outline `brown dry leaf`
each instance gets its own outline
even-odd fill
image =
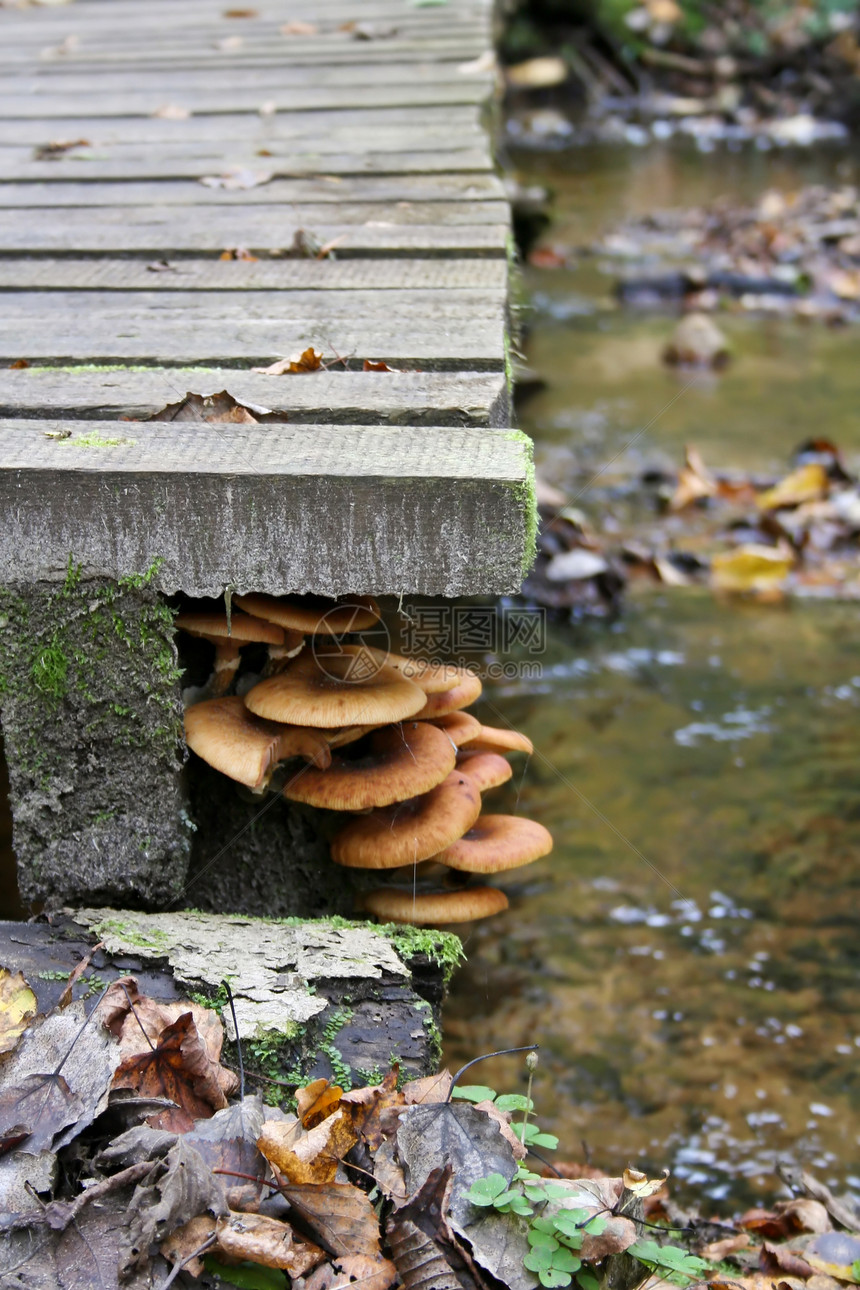
[[[673,586],[690,586],[690,579],[674,565],[671,561],[664,557],[655,555],[652,562],[659,579],[664,585]]]
[[[230,8],[222,12],[222,17],[229,19],[250,19],[259,17],[259,11],[253,8]]]
[[[29,368],[30,364],[28,360],[22,359],[13,361],[9,365],[9,370],[23,370]]]
[[[718,483],[705,466],[702,458],[697,449],[688,446],[685,450],[685,464],[680,472],[675,492],[669,503],[669,509],[674,512],[680,511],[696,501],[717,495],[718,491]]]
[[[336,1110],[345,1091],[340,1086],[332,1085],[326,1078],[320,1078],[299,1089],[296,1094],[296,1107],[298,1116],[305,1130],[312,1128]]]
[[[832,1230],[832,1224],[826,1207],[822,1202],[809,1198],[800,1197],[787,1201],[777,1203],[775,1207],[778,1214],[787,1221],[789,1232],[825,1233]]]
[[[203,1255],[196,1252],[210,1242],[214,1244],[216,1228],[216,1220],[211,1214],[204,1214],[194,1218],[171,1234],[160,1246],[160,1253],[174,1265],[178,1263],[191,1275],[197,1277],[204,1271]]]
[[[730,552],[714,556],[711,562],[711,584],[715,589],[738,592],[753,591],[766,591],[780,587],[794,564],[794,555],[784,549],[767,547],[755,544],[748,544]]]
[[[424,1290],[428,1286],[432,1286],[433,1290],[461,1290],[461,1284],[436,1241],[426,1234],[412,1220],[404,1219],[389,1219],[386,1230],[391,1255],[405,1290]]]
[[[208,396],[202,396],[190,392],[179,402],[167,405],[159,412],[147,419],[151,421],[201,422],[243,424],[255,424],[272,415],[270,409],[255,405],[239,403],[225,390]]]
[[[366,372],[389,372],[394,371],[384,361],[378,362],[374,362],[365,358],[362,370]]]
[[[99,942],[86,954],[71,973],[56,1005],[59,1011],[71,1005],[74,986],[89,967],[96,952],[104,948],[103,942]]]
[[[235,260],[253,262],[258,262],[258,257],[252,254],[250,250],[241,246],[225,248],[219,257],[220,261],[230,261]]]
[[[426,1103],[441,1103],[446,1101],[451,1090],[452,1080],[449,1070],[445,1069],[437,1074],[409,1081],[404,1084],[402,1090],[406,1105]]]
[[[262,1154],[292,1183],[321,1185],[333,1183],[336,1175],[337,1164],[358,1140],[358,1135],[353,1127],[345,1110],[338,1110],[307,1132],[302,1130],[300,1122],[266,1122],[257,1143]]]
[[[69,151],[75,148],[91,146],[90,141],[86,139],[79,139],[75,140],[60,140],[52,141],[45,145],[37,146],[34,150],[33,157],[34,161],[59,160]]]
[[[815,1270],[802,1256],[799,1252],[792,1250],[788,1246],[766,1241],[762,1245],[760,1256],[760,1269],[767,1274],[782,1272],[786,1273],[790,1276],[798,1277],[804,1280],[813,1274]]]
[[[256,373],[269,375],[300,374],[314,372],[320,369],[322,361],[322,354],[316,352],[312,346],[304,350],[301,354],[279,360],[267,367],[256,367],[251,370]]]
[[[394,1263],[380,1255],[373,1257],[366,1255],[357,1254],[341,1257],[334,1262],[342,1274],[332,1284],[331,1290],[340,1290],[354,1283],[361,1284],[363,1290],[387,1290],[397,1280],[398,1270]],[[433,1290],[437,1290],[434,1284]]]
[[[159,106],[151,115],[153,118],[178,121],[188,119],[192,114],[189,109],[179,105],[171,103],[167,103]]]
[[[283,24],[280,28],[280,34],[288,36],[295,36],[316,35],[318,29],[315,23],[299,20],[294,20]]]
[[[38,1007],[35,995],[21,972],[11,973],[7,968],[0,968],[0,1055],[11,1052],[16,1046],[21,1036],[37,1012]]]
[[[477,1109],[481,1110],[497,1123],[502,1136],[509,1144],[516,1159],[523,1160],[527,1154],[527,1150],[521,1140],[517,1135],[512,1126],[510,1113],[501,1111],[491,1099],[476,1104]]]
[[[325,1261],[325,1252],[316,1245],[300,1236],[288,1225],[276,1219],[258,1214],[232,1212],[219,1219],[217,1225],[218,1248],[231,1259],[243,1260],[286,1271],[291,1278],[302,1276]]]
[[[156,1048],[124,1060],[117,1070],[112,1084],[112,1088],[130,1088],[144,1096],[167,1097],[176,1104],[176,1108],[158,1113],[147,1122],[155,1127],[181,1133],[191,1129],[196,1118],[209,1118],[214,1111],[227,1107],[227,1101],[218,1079],[217,1070],[195,1025],[191,1011],[187,1011],[161,1033]]]
[[[23,1133],[27,1136],[27,1151],[34,1156],[48,1148],[56,1135],[82,1117],[84,1106],[82,1099],[70,1089],[68,1083],[60,1074],[31,1074],[17,1084],[0,1091],[0,1138],[7,1140],[10,1148]]]
[[[758,495],[757,504],[761,510],[775,510],[782,507],[793,507],[805,502],[817,500],[828,495],[829,487],[829,478],[825,468],[820,462],[814,462],[802,466],[792,472],[775,486]]]
[[[647,1174],[631,1168],[626,1168],[622,1176],[622,1183],[624,1190],[631,1193],[641,1199],[651,1197],[664,1188],[670,1172],[666,1169],[659,1179],[648,1179]]]
[[[713,1262],[718,1262],[741,1250],[752,1248],[752,1243],[747,1233],[738,1233],[734,1235],[712,1242],[700,1250],[701,1257]]]
[[[353,1091],[344,1095],[342,1100],[347,1112],[351,1116],[353,1127],[365,1142],[371,1152],[376,1151],[387,1134],[381,1118],[388,1108],[405,1106],[405,1097],[396,1089],[400,1066],[395,1065],[391,1068],[381,1084]]]
[[[380,1256],[380,1234],[377,1216],[366,1193],[350,1184],[296,1185],[285,1183],[280,1190],[295,1211],[322,1246],[336,1257],[363,1254],[374,1259]]]

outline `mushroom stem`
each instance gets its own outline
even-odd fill
[[[229,640],[215,640],[214,672],[211,687],[212,697],[220,697],[228,693],[233,683],[240,661],[240,643]]]

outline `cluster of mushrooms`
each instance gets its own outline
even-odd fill
[[[215,666],[208,697],[185,709],[185,731],[188,747],[217,770],[258,793],[267,790],[277,765],[286,762],[287,780],[280,790],[289,801],[346,814],[331,843],[332,860],[347,868],[389,871],[394,883],[362,894],[363,909],[385,921],[433,925],[471,921],[508,908],[507,896],[494,887],[468,884],[463,875],[490,875],[530,863],[551,852],[552,835],[538,822],[517,816],[482,814],[482,794],[508,781],[513,774],[505,753],[532,753],[532,743],[518,732],[484,726],[464,709],[480,697],[481,681],[467,669],[404,657],[360,643],[343,643],[342,636],[371,630],[379,620],[379,608],[370,598],[354,597],[347,604],[300,596],[275,597],[255,594],[235,597],[233,613],[181,612],[176,626],[215,644]],[[231,693],[238,671],[241,647],[252,642],[268,646],[264,674],[241,693]]]

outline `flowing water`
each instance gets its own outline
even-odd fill
[[[706,1195],[729,1206],[775,1196],[775,1160],[793,1155],[832,1183],[860,1188],[860,939],[857,928],[860,875],[860,608],[830,601],[761,605],[717,601],[704,589],[633,590],[618,622],[552,628],[540,680],[488,686],[484,721],[498,713],[531,736],[539,750],[524,771],[494,796],[493,811],[520,810],[543,821],[556,836],[554,854],[504,881],[511,911],[473,930],[446,1014],[447,1060],[456,1065],[483,1051],[537,1041],[543,1053],[537,1090],[538,1121],[563,1139],[559,1156],[618,1170],[628,1163],[672,1170],[675,1197]],[[569,270],[527,270],[527,360],[548,384],[522,406],[521,425],[535,437],[542,474],[564,487],[605,534],[619,511],[648,508],[635,481],[645,467],[678,465],[685,442],[695,443],[710,466],[784,472],[793,446],[814,434],[837,440],[854,468],[859,461],[857,332],[747,316],[719,318],[737,353],[727,374],[688,387],[658,361],[674,319],[620,311],[595,258],[584,256]],[[690,149],[659,144],[643,150],[616,148],[521,159],[520,178],[555,188],[554,226],[544,240],[581,247],[627,215],[730,196],[754,201],[766,187],[854,178],[844,153],[789,158],[753,151],[704,157]],[[504,1057],[469,1074],[499,1089],[522,1088],[522,1061]]]

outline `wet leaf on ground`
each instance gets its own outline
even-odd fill
[[[192,1127],[196,1118],[207,1117],[227,1106],[227,1100],[219,1082],[217,1070],[194,1023],[192,1015],[189,1010],[161,1032],[155,1048],[125,1059],[116,1072],[113,1087],[130,1088],[144,1096],[163,1096],[175,1103],[175,1109],[158,1113],[150,1122],[156,1127],[183,1132]]]
[[[4,968],[0,968],[0,1055],[10,1053],[17,1045],[20,1038],[36,1014],[38,1007],[35,995],[21,972],[13,973]]]

